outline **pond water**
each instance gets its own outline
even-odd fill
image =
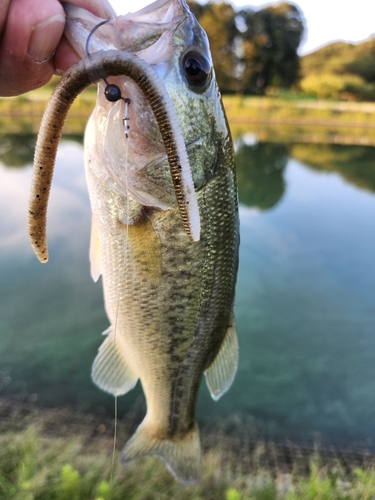
[[[235,310],[240,344],[239,372],[231,389],[218,403],[212,402],[204,383],[199,394],[197,413],[200,421],[220,416],[225,418],[235,413],[244,418],[251,416],[271,434],[300,438],[314,436],[317,432],[333,441],[347,444],[357,440],[375,444],[375,149],[371,147],[258,143],[253,135],[248,134],[236,141],[240,200],[241,236],[240,263]],[[104,311],[101,284],[91,282],[88,258],[90,211],[83,166],[82,137],[66,138],[60,145],[50,205],[48,226],[50,262],[42,266],[34,256],[28,242],[26,224],[27,203],[35,136],[0,136],[0,393],[48,406],[72,405],[88,411],[113,413],[113,398],[97,389],[90,380],[90,367],[108,324]],[[139,386],[119,401],[119,415],[123,414],[142,395]]]

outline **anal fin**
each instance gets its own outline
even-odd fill
[[[234,379],[238,363],[238,340],[234,316],[232,311],[230,318],[230,323],[218,354],[213,362],[205,372],[206,382],[212,397],[216,401],[229,389]]]
[[[131,369],[126,361],[120,339],[115,337],[111,330],[100,347],[97,355],[93,363],[91,376],[95,384],[103,390],[117,396],[125,394],[135,387],[138,377]]]

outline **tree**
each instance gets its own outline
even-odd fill
[[[209,37],[212,55],[217,79],[222,92],[263,93],[268,86],[289,88],[295,83],[299,73],[299,58],[297,52],[298,47],[302,38],[304,28],[302,14],[298,7],[288,2],[284,2],[266,7],[258,11],[249,8],[236,12],[231,5],[225,2],[201,4],[194,1],[189,1],[190,8]]]
[[[327,45],[301,58],[301,76],[300,87],[304,92],[324,98],[339,98],[350,100],[375,100],[375,36],[368,40],[356,44],[343,42],[335,42]]]
[[[216,77],[220,88],[223,93],[228,93],[236,90],[236,80],[235,76],[237,60],[235,50],[236,37],[238,33],[235,21],[235,11],[231,5],[223,1],[218,3],[208,3],[204,5],[191,1],[189,4],[191,10],[198,20],[202,27],[206,32],[209,38],[211,53],[214,65]]]
[[[263,93],[267,87],[290,88],[298,78],[299,70],[299,58],[297,51],[303,35],[304,29],[302,14],[298,7],[287,2],[266,7],[256,12],[250,9],[240,11],[239,16],[245,29],[241,34],[243,42],[243,59],[244,67],[242,81],[242,91],[246,93]]]

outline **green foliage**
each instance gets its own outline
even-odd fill
[[[366,470],[362,470],[357,467],[354,471],[357,480],[354,485],[353,492],[356,498],[360,498],[363,500],[373,500],[375,493],[375,476],[372,471]]]
[[[367,500],[375,498],[375,469],[355,469],[347,476],[339,466],[328,468],[320,465],[318,456],[311,461],[309,474],[300,476],[296,474],[279,474],[274,480],[266,470],[254,465],[249,473],[240,472],[241,464],[225,458],[227,466],[223,465],[221,446],[210,451],[204,458],[204,474],[201,486],[188,488],[178,484],[159,461],[151,459],[131,464],[125,469],[118,467],[116,458],[112,484],[110,483],[111,469],[111,453],[110,448],[97,444],[88,448],[87,439],[75,436],[64,438],[44,437],[37,427],[32,427],[17,433],[2,433],[0,440],[0,500],[156,500],[177,498],[183,500]],[[254,460],[243,455],[244,460]]]
[[[107,481],[103,480],[99,485],[97,491],[97,492],[99,496],[94,500],[105,500],[109,499],[110,491],[110,483]]]
[[[322,98],[340,98],[362,100],[375,100],[375,36],[369,40],[356,44],[341,42],[337,42],[327,45],[316,51],[303,57],[301,61],[301,70],[302,78],[300,84],[302,90]]]
[[[218,3],[208,3],[203,7],[199,17],[199,21],[209,38],[212,56],[214,61],[215,73],[221,88],[228,92],[236,91],[236,81],[233,77],[235,73],[236,59],[235,48],[235,38],[237,34],[237,30],[235,22],[235,12],[233,8],[230,4],[223,2]]]
[[[241,81],[241,92],[246,93],[263,93],[267,87],[290,88],[297,79],[299,71],[299,58],[297,52],[304,30],[302,15],[297,6],[286,2],[277,4],[266,7],[256,12],[248,9],[240,11],[239,16],[246,28],[242,35],[244,55],[243,59],[244,69]]]
[[[240,202],[248,206],[256,207],[262,210],[266,210],[275,206],[281,199],[285,190],[285,183],[283,175],[286,165],[288,157],[287,149],[281,145],[269,143],[259,143],[252,146],[240,143],[236,156],[236,162]]]
[[[81,488],[81,478],[79,472],[73,468],[70,464],[67,464],[62,467],[60,477],[60,486],[57,497],[58,500],[79,500]]]
[[[335,494],[335,485],[330,478],[326,476],[324,469],[320,470],[317,464],[313,461],[311,465],[311,472],[309,478],[302,478],[294,491],[289,491],[286,496],[286,500],[298,500],[302,498],[306,500],[334,500],[334,496],[338,498]]]
[[[329,73],[324,73],[322,74],[319,73],[315,74],[311,74],[306,77],[300,82],[300,86],[303,91],[309,94],[313,94],[320,98],[339,98],[340,94],[345,90],[345,84],[344,80],[341,76]]]
[[[359,76],[354,74],[348,74],[340,75],[332,73],[310,74],[300,81],[300,88],[306,93],[315,95],[320,98],[333,98],[337,99],[346,97],[351,99],[355,98],[365,100],[375,100],[375,85],[367,83]]]
[[[268,6],[256,11],[249,8],[236,12],[230,4],[225,2],[210,2],[204,5],[189,1],[190,7],[209,37],[215,71],[220,88],[223,93],[239,92],[244,93],[264,93],[267,88],[271,86],[277,88],[290,88],[295,82],[298,76],[299,68],[299,59],[297,53],[304,29],[302,15],[298,7],[293,4],[286,2]]]
[[[226,500],[241,500],[241,496],[239,492],[236,489],[232,488],[231,488],[226,491]]]

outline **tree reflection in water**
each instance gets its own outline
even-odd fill
[[[34,154],[36,138],[36,134],[7,134],[5,135],[0,135],[0,160],[6,167],[15,168],[22,167],[28,164],[32,163]]]
[[[337,172],[348,182],[360,188],[375,192],[375,148],[368,146],[355,146],[308,144],[295,144],[290,147],[290,155],[299,160],[309,167],[317,170],[329,172]]]
[[[366,146],[346,146],[334,144],[293,144],[259,143],[252,145],[248,145],[242,139],[238,143],[236,155],[238,185],[240,202],[250,207],[255,207],[265,211],[276,206],[282,198],[286,189],[284,174],[289,156],[298,160],[306,166],[315,170],[330,172],[336,172],[348,182],[360,188],[375,192],[375,148]]]
[[[244,142],[240,141],[236,154],[236,161],[238,182],[239,196],[240,202],[250,207],[256,207],[262,210],[266,210],[272,208],[281,200],[285,190],[284,172],[287,162],[289,156],[287,147],[281,144],[267,143],[258,143],[254,145],[248,145]]]
[[[281,200],[286,189],[284,174],[289,156],[299,160],[307,166],[316,170],[339,173],[347,181],[360,188],[375,192],[375,148],[367,146],[346,146],[334,144],[285,144],[266,142],[251,144],[246,144],[246,137],[238,139],[236,151],[236,162],[240,203],[247,206],[267,210],[276,206]],[[6,168],[18,168],[30,165],[33,161],[36,139],[36,134],[28,133],[0,134],[0,161]],[[71,140],[83,145],[83,134],[65,136],[65,140]]]
[[[29,165],[33,162],[36,141],[37,137],[36,134],[28,133],[16,133],[12,134],[0,134],[0,162],[2,162],[5,167],[12,168],[20,168]],[[83,137],[81,134],[75,135],[64,136],[65,140],[72,140],[81,144],[83,144]]]

